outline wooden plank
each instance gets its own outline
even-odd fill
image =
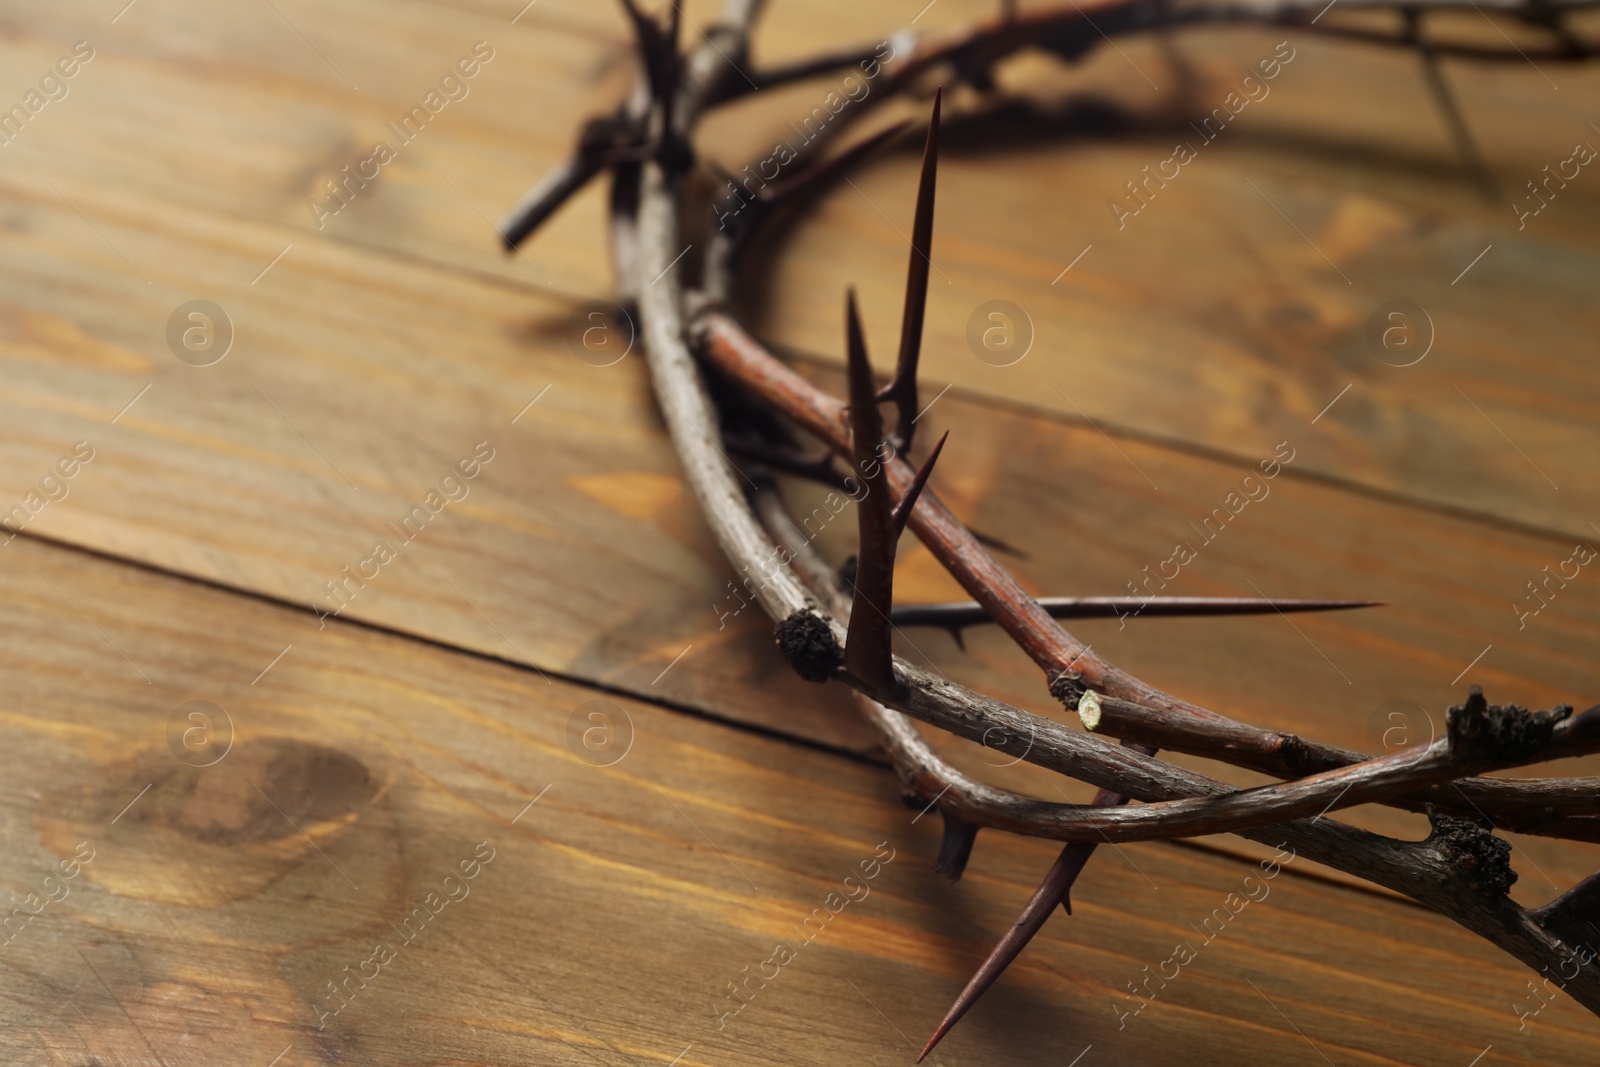
[[[74,201],[98,187],[146,195],[154,217],[201,210],[280,224],[293,230],[251,273],[259,271],[284,244],[326,241],[372,246],[449,263],[529,286],[598,294],[610,285],[605,260],[595,254],[604,201],[596,188],[553,222],[539,248],[522,257],[504,256],[489,222],[571,149],[580,120],[612,102],[629,84],[622,41],[542,26],[538,6],[514,27],[508,15],[463,11],[421,0],[320,5],[291,1],[234,11],[182,0],[174,4],[139,4],[110,27],[100,5],[80,1],[34,9],[0,48],[7,69],[44,71],[73,40],[88,39],[97,52],[72,81],[68,98],[49,105],[6,147],[9,173],[51,180]],[[403,120],[432,91],[439,112],[407,129]],[[380,141],[395,153],[392,162],[367,163]],[[457,72],[456,100],[443,95],[440,81]],[[461,79],[455,64],[465,61],[475,76]],[[329,183],[340,183],[345,206],[332,196]],[[158,265],[134,259],[147,273]]]
[[[300,603],[316,600],[481,440],[509,440],[465,501],[448,507],[422,541],[351,600],[350,616],[844,747],[862,748],[868,739],[837,692],[800,685],[769,654],[766,624],[747,611],[720,630],[716,611],[730,577],[684,495],[636,367],[593,368],[576,361],[559,337],[572,304],[472,279],[341,242],[309,242],[260,275],[296,233],[208,211],[153,213],[148,190],[71,186],[72,202],[25,169],[5,187],[12,238],[1,252],[11,306],[5,463],[7,500],[20,503],[77,439],[101,448],[63,501],[31,518],[29,529]],[[1334,662],[1374,664],[1355,703],[1319,688],[1325,665],[1295,633],[1267,622],[1161,623],[1183,638],[1105,646],[1162,684],[1266,723],[1370,747],[1366,724],[1391,699],[1412,699],[1436,714],[1460,693],[1443,682],[1487,645],[1482,668],[1516,700],[1587,702],[1585,661],[1594,603],[1580,581],[1527,632],[1510,630],[1522,584],[1566,556],[1571,546],[1505,534],[1293,481],[1293,465],[1256,540],[1214,545],[1185,577],[1218,592],[1247,593],[1266,559],[1278,573],[1315,576],[1296,592],[1374,594],[1343,584],[1387,557],[1380,588],[1410,615],[1330,620]],[[1000,415],[949,395],[928,417],[935,426],[954,412],[958,446],[939,474],[969,486],[958,500],[980,525],[1001,531],[1074,529],[1098,550],[1067,555],[1028,534],[1027,576],[1042,591],[1113,592],[1171,551],[1166,542],[1214,506],[1234,481],[1227,467],[1129,443],[1114,450],[1092,431]],[[220,300],[237,320],[239,351],[212,368],[186,367],[164,352],[170,309],[201,293]],[[1039,711],[1056,713],[1026,667],[983,636],[969,661],[936,636],[916,639],[942,668]],[[1521,892],[1546,894],[1586,873],[1592,861],[1533,841],[1523,847],[1548,883],[1526,880]],[[905,595],[929,598],[952,594],[921,553],[906,556]],[[1122,452],[1164,484],[1193,485],[1178,499],[1148,489]],[[1248,680],[1238,678],[1241,646],[1271,652]],[[1301,623],[1324,649],[1323,623]],[[1294,437],[1314,457],[1321,436]],[[844,524],[826,542],[842,557]],[[981,771],[984,753],[956,753]],[[1018,456],[1044,473],[1009,469]]]
[[[899,805],[892,776],[869,766],[621,699],[609,709],[633,743],[605,767],[580,739],[597,692],[337,621],[308,637],[300,613],[21,539],[1,576],[8,755],[0,877],[29,918],[8,926],[1,1045],[8,1063],[460,1063],[820,1063],[903,1061],[1049,862],[1048,844],[985,835],[967,878],[955,887],[927,873],[938,830]],[[1528,996],[1520,967],[1422,910],[1323,883],[1296,860],[1269,882],[1272,891],[1206,941],[1198,926],[1242,881],[1246,868],[1193,848],[1142,844],[1093,864],[1075,895],[1075,916],[1054,918],[1024,959],[949,1040],[933,1062],[1066,1063],[1086,1051],[1124,1063],[1306,1062],[1314,1047],[1337,1063],[1460,1066],[1492,1044],[1495,1063],[1586,1063],[1600,1047],[1600,1026],[1559,998],[1519,1030],[1512,1004]],[[1192,942],[1199,955],[1134,1018],[1127,988],[1172,955],[1174,942]],[[211,721],[188,719],[190,700],[212,701]],[[726,983],[750,982],[736,1014]],[[785,943],[795,958],[763,967]],[[866,860],[872,879],[845,886]]]
[[[1245,456],[1330,405],[1326,438],[1305,457],[1305,470],[1373,489],[1584,537],[1597,492],[1589,437],[1600,389],[1581,354],[1597,323],[1584,287],[1600,236],[1593,184],[1576,180],[1524,231],[1504,203],[1483,204],[1461,174],[1411,56],[1299,38],[1269,97],[1249,109],[1122,230],[1106,205],[1145,164],[1164,159],[1189,126],[1128,64],[1189,93],[1196,116],[1226,94],[1279,37],[1241,30],[1183,36],[1172,55],[1139,40],[1094,55],[1080,74],[1030,61],[1007,78],[1066,111],[1050,121],[953,122],[943,188],[928,338],[929,381],[1104,424],[1110,429]],[[329,13],[299,2],[227,15],[193,0],[135,8],[113,26],[87,1],[31,10],[0,50],[8,67],[44,70],[77,37],[103,42],[64,100],[50,105],[7,147],[9,176],[86,203],[127,192],[150,198],[152,218],[203,208],[291,228],[251,275],[287,245],[321,239],[380,248],[563,293],[593,295],[608,290],[600,187],[584,192],[517,258],[502,255],[487,224],[568,152],[583,117],[607,109],[627,85],[626,39],[616,5],[536,4],[513,26],[511,4],[353,3]],[[784,243],[757,298],[770,337],[818,354],[837,351],[836,304],[845,283],[859,284],[880,338],[896,321],[912,163],[909,154],[863,173]],[[1515,191],[1590,134],[1582,108],[1600,73],[1552,67],[1563,94],[1531,68],[1452,66],[1448,69],[1502,185]],[[887,33],[910,13],[828,2],[774,5],[756,51],[773,60]],[[823,86],[809,85],[731,110],[707,126],[703,152],[730,167],[763,154],[816,104]],[[1025,307],[1038,339],[1034,356],[1002,369],[974,357],[966,333],[978,305],[998,298]],[[1374,354],[1363,339],[1374,313],[1401,298],[1424,308],[1438,342],[1425,360],[1402,368],[1410,353]],[[408,145],[387,131],[480,39],[497,57]],[[382,139],[398,153],[333,216],[308,206]],[[993,5],[943,0],[917,26],[945,30],[977,18]],[[714,4],[690,7],[692,25],[709,23]],[[1456,28],[1500,40],[1488,26]]]
[[[946,385],[1128,435],[1198,446],[1246,459],[1328,409],[1302,468],[1345,483],[1588,538],[1600,494],[1592,428],[1600,414],[1600,386],[1588,357],[1599,318],[1583,280],[1600,269],[1600,183],[1580,177],[1523,230],[1505,201],[1583,142],[1600,147],[1583,105],[1600,90],[1600,70],[1552,66],[1559,93],[1528,65],[1446,65],[1504,195],[1487,204],[1463,175],[1413,56],[1293,35],[1296,55],[1255,103],[1206,143],[1185,120],[1204,118],[1284,36],[1241,30],[1180,35],[1172,45],[1130,40],[1066,74],[1040,61],[1006,82],[1040,101],[1039,111],[962,118],[978,102],[959,95],[947,107],[924,363],[927,398]],[[910,144],[836,190],[758,261],[751,293],[764,337],[843,363],[837,304],[846,285],[858,285],[876,352],[895,349],[919,144]],[[1150,182],[1147,207],[1119,221],[1110,201],[1139,205],[1124,186],[1173,155],[1178,141],[1199,147],[1170,183]],[[979,352],[972,337],[994,327],[1027,333],[1031,323],[1032,351]],[[1394,350],[1368,343],[1369,324],[1381,321],[1376,337],[1392,326]],[[992,321],[982,309],[995,300],[1020,308]],[[1387,320],[1397,300],[1423,309]],[[1166,90],[1156,95],[1129,62]]]
[[[608,368],[580,362],[559,338],[572,305],[364,250],[317,243],[251,284],[286,232],[196,212],[150,223],[138,197],[90,200],[99,227],[131,256],[162,267],[152,287],[138,282],[96,233],[50,191],[0,182],[20,231],[0,249],[0,276],[19,315],[3,350],[15,388],[5,399],[0,459],[6,501],[21,502],[76,440],[89,441],[97,456],[25,529],[328,611],[339,606],[325,586],[362,564],[453,467],[486,440],[496,455],[426,529],[348,598],[347,616],[833,744],[861,749],[870,742],[840,693],[799,683],[770,651],[769,626],[751,609],[726,620],[730,575],[682,487],[635,357]],[[1039,593],[1118,593],[1169,558],[1180,539],[1200,544],[1199,558],[1171,583],[1173,593],[1333,595],[1390,599],[1390,609],[1286,624],[1277,619],[1084,625],[1103,651],[1162,686],[1260,723],[1369,748],[1368,722],[1391,700],[1411,700],[1438,717],[1476,679],[1498,700],[1592,703],[1588,650],[1596,639],[1597,601],[1583,574],[1521,629],[1515,607],[1573,545],[1371,499],[1294,475],[1325,434],[1326,419],[1287,435],[1296,456],[1259,502],[1208,544],[1195,527],[1241,485],[1242,468],[1033,416],[1010,414],[948,394],[925,417],[954,436],[935,485],[977,527],[1002,533],[1029,553],[1017,569]],[[939,634],[909,636],[938,668],[1040,713],[1059,714],[1029,668],[995,636],[976,633],[970,658]],[[210,368],[187,367],[164,350],[169,309],[199,291],[232,310],[239,350]],[[919,548],[902,557],[901,595],[913,601],[960,595]],[[1528,855],[1552,880],[1529,893],[1563,888],[1593,868],[1593,858],[1529,842]],[[851,552],[848,512],[821,539],[836,560]]]
[[[148,286],[127,270],[98,234],[47,189],[6,198],[23,231],[1,247],[11,325],[4,356],[17,373],[3,403],[4,512],[31,499],[43,510],[11,518],[13,525],[331,612],[347,611],[381,624],[667,700],[790,726],[830,744],[863,747],[868,737],[841,698],[820,695],[767,651],[771,629],[750,610],[724,622],[713,607],[731,577],[683,489],[635,353],[615,367],[594,367],[573,356],[563,335],[572,304],[325,242],[297,249],[256,285],[250,280],[282,245],[285,232],[201,213],[151,220],[138,199],[95,201],[99,229],[132,258],[165,266]],[[227,309],[237,333],[233,351],[211,367],[188,366],[168,352],[164,332],[172,308],[203,292]],[[47,505],[39,482],[80,439],[95,456],[65,485],[66,499]],[[666,670],[682,653],[691,669]],[[380,540],[396,557],[381,563]],[[308,613],[307,632],[324,624]]]
[[[563,293],[604,294],[611,284],[604,248],[603,182],[591,187],[560,212],[520,256],[505,256],[490,225],[544,173],[567,157],[586,118],[612,110],[632,83],[631,41],[620,3],[545,2],[518,11],[524,4],[359,0],[334,7],[294,0],[234,12],[193,0],[135,7],[113,25],[93,0],[72,0],[29,11],[0,46],[0,61],[12,69],[44,72],[75,40],[89,40],[95,56],[70,83],[67,99],[47,106],[6,148],[9,174],[54,179],[68,196],[94,188],[138,192],[161,204],[160,215],[201,208],[292,227],[300,247],[317,239],[377,247]],[[775,62],[891,31],[911,16],[827,0],[819,5],[780,5],[756,43],[762,61]],[[440,102],[419,134],[402,121],[463,60],[478,71]],[[950,28],[991,13],[988,0],[943,0],[927,17],[926,28]],[[686,4],[685,36],[713,22],[720,0]],[[394,161],[362,167],[379,141],[394,151]],[[330,197],[329,181],[340,185],[347,207]]]

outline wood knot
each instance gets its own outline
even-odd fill
[[[197,774],[180,769],[158,779],[150,794],[128,812],[123,822],[167,827],[198,841],[221,845],[269,842],[298,835],[295,826],[314,827],[343,822],[368,803],[379,788],[363,762],[338,750],[292,738],[267,736],[237,750],[219,768],[219,773]]]
[[[813,610],[803,609],[791,614],[775,626],[775,643],[790,665],[803,680],[820,683],[829,680],[844,663],[844,652],[835,638],[829,623]]]
[[[1573,709],[1567,705],[1560,705],[1547,711],[1531,711],[1515,705],[1500,706],[1488,704],[1479,686],[1473,685],[1465,703],[1450,708],[1447,714],[1447,738],[1451,756],[1464,760],[1491,759],[1515,759],[1530,755],[1549,741],[1556,725],[1570,716]]]
[[[1495,835],[1488,829],[1472,821],[1445,815],[1429,810],[1432,834],[1424,843],[1434,848],[1458,873],[1467,887],[1484,895],[1505,896],[1518,877],[1510,864],[1511,846],[1509,842]]]

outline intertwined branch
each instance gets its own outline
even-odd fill
[[[729,225],[686,219],[694,126],[708,109],[744,95],[878,61],[878,48],[851,49],[766,70],[749,64],[749,32],[762,0],[730,0],[695,48],[680,50],[677,3],[662,23],[622,0],[638,37],[642,75],[626,103],[585,127],[573,158],[536,186],[500,225],[512,249],[594,175],[611,172],[611,243],[619,290],[638,322],[664,419],[690,485],[725,554],[775,622],[777,644],[803,678],[850,685],[911,795],[941,810],[947,831],[936,869],[959,878],[979,826],[1068,842],[1058,862],[929,1042],[930,1049],[1067,896],[1096,842],[1163,839],[1227,832],[1282,847],[1402,893],[1445,915],[1539,970],[1578,964],[1565,990],[1600,1015],[1600,975],[1578,951],[1600,909],[1600,874],[1537,910],[1512,902],[1509,845],[1495,829],[1600,841],[1600,779],[1495,779],[1485,773],[1600,751],[1600,709],[1535,711],[1490,705],[1478,689],[1448,713],[1445,737],[1378,758],[1247,724],[1159,691],[1102,659],[1056,621],[1139,609],[1157,615],[1332,609],[1369,602],[1030,597],[988,549],[997,542],[968,530],[928,485],[943,440],[913,469],[918,360],[932,249],[940,96],[935,93],[919,181],[896,371],[881,390],[875,381],[853,293],[845,298],[849,401],[833,398],[798,375],[743,329],[730,304],[738,257],[764,225],[904,131],[901,123],[826,159],[823,148],[878,102],[941,82],[992,91],[994,66],[1024,47],[1076,60],[1113,35],[1214,24],[1270,25],[1416,51],[1470,165],[1476,153],[1435,58],[1587,60],[1596,52],[1567,28],[1566,15],[1594,0],[1343,0],[1339,9],[1391,12],[1397,28],[1385,31],[1300,0],[1204,5],[1122,0],[1019,14],[1008,4],[995,22],[943,40],[896,38],[905,46],[881,68],[884,88],[813,140],[794,177],[765,186]],[[893,656],[894,627],[918,624],[960,628],[993,621],[1039,666],[1050,692],[1083,721],[1081,732],[972,691]],[[1049,803],[975,782],[937,756],[911,721],[915,719],[1100,788],[1091,805]],[[770,474],[778,470],[855,488],[860,550],[849,574],[836,573],[797,532]],[[974,599],[969,605],[894,605],[895,544],[909,528]],[[1427,14],[1468,6],[1539,27],[1548,44],[1489,46],[1428,36]],[[1375,801],[1429,814],[1434,832],[1420,843],[1391,839],[1324,817],[1337,808]],[[1245,790],[1156,758],[1158,748],[1190,753],[1283,779]],[[680,265],[686,231],[706,227],[699,278]],[[801,432],[821,443],[826,454],[806,457],[793,442]],[[896,425],[886,434],[878,405],[893,404]]]

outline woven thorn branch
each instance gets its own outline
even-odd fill
[[[1568,975],[1565,992],[1600,1016],[1600,976],[1585,945],[1600,914],[1600,873],[1536,909],[1511,901],[1510,845],[1496,830],[1600,841],[1600,778],[1484,778],[1489,772],[1600,751],[1600,708],[1535,710],[1490,704],[1477,687],[1448,713],[1445,737],[1379,758],[1252,725],[1159,691],[1101,658],[1057,621],[1114,614],[1189,615],[1350,608],[1374,602],[1172,598],[1031,598],[990,551],[1008,547],[963,525],[928,484],[944,440],[913,470],[918,362],[931,256],[942,90],[934,90],[917,195],[895,372],[881,389],[875,381],[853,292],[845,300],[848,400],[831,397],[786,366],[742,326],[731,305],[735,269],[756,234],[906,131],[901,122],[828,157],[825,151],[853,121],[895,95],[922,95],[938,82],[994,93],[994,66],[1026,47],[1075,61],[1114,36],[1208,25],[1272,26],[1416,52],[1474,181],[1487,174],[1436,61],[1443,55],[1482,61],[1590,61],[1597,51],[1569,28],[1568,17],[1594,0],[1345,0],[1333,17],[1321,3],[1283,0],[1204,4],[1121,0],[1020,13],[1008,2],[994,21],[945,38],[898,35],[890,58],[875,44],[768,68],[750,64],[750,34],[763,0],[730,0],[696,47],[681,48],[677,0],[660,20],[621,0],[637,37],[640,73],[634,92],[611,114],[587,123],[572,157],[535,186],[498,226],[511,250],[600,172],[610,173],[610,242],[618,290],[638,322],[661,413],[696,500],[733,569],[760,577],[753,592],[775,624],[776,645],[803,679],[847,684],[915,802],[940,809],[946,829],[935,870],[959,879],[980,827],[1064,841],[1058,861],[934,1032],[924,1056],[1018,954],[1058,904],[1070,913],[1070,889],[1098,843],[1231,833],[1276,846],[1396,891],[1446,916],[1537,970]],[[808,144],[791,177],[765,185],[732,222],[692,217],[693,129],[709,110],[746,95],[876,62],[884,88]],[[1087,727],[1079,732],[972,691],[893,655],[894,627],[931,624],[951,630],[996,623],[1037,665],[1050,692]],[[833,459],[845,460],[856,482],[859,549],[852,572],[841,575],[797,531],[772,474],[778,471],[845,485]],[[1099,788],[1090,805],[1046,802],[976,782],[935,754],[913,719]],[[969,604],[895,605],[893,596],[895,544],[908,528],[973,598]],[[1546,44],[1492,46],[1428,35],[1430,16],[1469,7],[1538,28]],[[1375,802],[1427,813],[1433,830],[1425,841],[1394,840],[1326,817],[1334,809]],[[1278,777],[1278,784],[1242,789],[1158,758],[1165,748]],[[682,263],[683,236],[695,228],[705,250],[696,279]],[[1391,31],[1346,15],[1374,10],[1399,16]],[[804,433],[823,446],[822,456],[806,456],[795,442]],[[897,417],[887,432],[878,406],[887,402]]]

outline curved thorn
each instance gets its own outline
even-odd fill
[[[897,415],[897,444],[902,451],[909,450],[918,413],[917,370],[921,347],[930,270],[938,153],[938,134],[942,101],[942,86],[936,93],[924,150],[913,224],[899,350],[895,373],[891,382],[879,395],[881,399],[895,401]]]
[[[947,430],[916,473],[911,484],[891,514],[893,532],[896,539],[902,534],[912,511],[926,483],[948,437]]]

